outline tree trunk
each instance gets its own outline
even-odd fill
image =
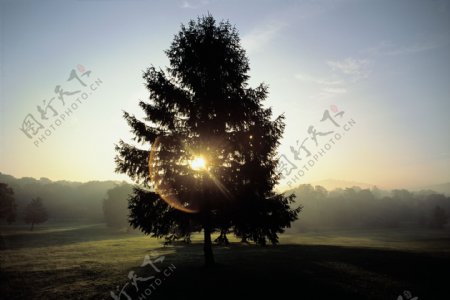
[[[34,227],[34,222],[31,223],[30,231],[33,231]]]
[[[221,229],[220,235],[216,238],[214,242],[220,245],[224,246],[228,246],[229,244],[229,242],[227,236],[228,229]]]
[[[212,248],[211,235],[211,230],[209,222],[209,219],[207,219],[204,225],[204,247],[205,267],[209,267],[215,264],[214,259]]]

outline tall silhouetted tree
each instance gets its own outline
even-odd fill
[[[34,230],[34,224],[39,224],[44,222],[48,220],[48,214],[42,202],[41,198],[38,197],[34,199],[26,206],[25,211],[25,221],[27,224],[31,224],[30,230]]]
[[[217,230],[224,232],[231,230],[244,239],[264,244],[268,241],[276,244],[278,235],[296,219],[299,209],[289,208],[294,196],[287,197],[272,192],[278,180],[276,150],[284,129],[284,117],[280,116],[272,120],[272,109],[261,106],[268,94],[267,86],[262,84],[255,88],[248,87],[249,69],[248,60],[241,46],[237,30],[228,22],[217,22],[209,15],[181,26],[181,30],[175,37],[167,54],[170,64],[166,71],[150,67],[143,76],[150,94],[149,101],[138,102],[147,116],[142,121],[125,112],[124,116],[131,128],[136,142],[149,145],[145,149],[120,141],[117,146],[116,171],[128,174],[131,178],[144,185],[143,189],[136,189],[130,204],[132,224],[155,236],[164,236],[177,231],[182,235],[200,225],[204,233],[204,250],[206,266],[214,263],[211,242],[211,233]]]
[[[13,189],[8,186],[8,185],[4,183],[0,183],[0,219],[1,219],[5,218],[8,224],[9,224],[15,221],[16,213],[16,208],[17,206],[15,202]]]
[[[105,219],[107,226],[115,228],[123,228],[128,226],[128,199],[133,190],[132,186],[128,184],[121,184],[107,191],[107,197],[103,201],[103,210]]]

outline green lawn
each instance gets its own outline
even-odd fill
[[[130,284],[125,291],[131,299],[191,299],[206,296],[216,299],[230,299],[263,297],[286,298],[293,294],[299,299],[395,299],[404,290],[409,290],[420,299],[446,299],[446,286],[450,273],[450,238],[445,232],[404,230],[326,231],[282,235],[280,246],[259,247],[252,245],[242,245],[235,241],[228,247],[215,247],[216,268],[208,269],[203,268],[202,246],[199,234],[195,236],[193,245],[178,244],[164,247],[161,240],[149,238],[136,232],[131,233],[112,231],[101,224],[85,226],[69,225],[37,227],[32,233],[25,227],[1,227],[2,234],[1,245],[0,293],[2,299],[113,299],[109,293],[131,282],[127,278],[130,271],[146,281],[138,281],[138,290]],[[163,255],[164,262],[154,262],[160,272],[149,266],[140,267],[146,254],[153,259]],[[128,299],[124,294],[120,299]]]

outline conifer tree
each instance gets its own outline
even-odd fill
[[[227,21],[218,22],[210,14],[182,26],[166,53],[170,66],[165,70],[150,67],[143,75],[150,99],[138,103],[147,116],[142,121],[125,111],[124,117],[132,129],[136,142],[143,146],[128,144],[121,140],[116,147],[116,171],[127,174],[139,184],[130,200],[131,224],[149,234],[160,237],[176,233],[181,237],[201,228],[204,233],[204,252],[206,265],[212,265],[214,261],[212,250],[211,233],[218,231],[222,233],[232,232],[244,239],[261,244],[278,242],[278,235],[295,220],[300,209],[290,209],[294,195],[286,197],[273,191],[278,180],[276,151],[284,129],[284,115],[272,119],[272,110],[261,105],[268,95],[268,88],[264,83],[252,89],[248,84],[249,63],[244,50],[241,46],[237,30]]]

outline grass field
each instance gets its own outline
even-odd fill
[[[269,298],[277,299],[292,298],[292,294],[297,299],[395,299],[406,289],[421,299],[447,299],[446,287],[450,273],[450,238],[448,233],[431,231],[395,230],[338,231],[334,230],[282,235],[280,245],[264,247],[240,244],[235,241],[228,247],[215,246],[214,250],[217,266],[211,269],[204,269],[200,236],[195,236],[191,245],[177,244],[164,247],[162,241],[144,236],[137,232],[128,233],[110,230],[102,224],[84,226],[66,225],[41,226],[31,233],[27,227],[2,226],[0,278],[1,299],[114,299],[110,293],[119,294],[117,289],[127,285],[120,299],[188,299],[208,297],[212,299]],[[140,267],[148,254],[155,267],[148,265]],[[137,285],[133,286],[128,276],[130,271],[134,272]],[[164,262],[156,260],[164,255]]]

